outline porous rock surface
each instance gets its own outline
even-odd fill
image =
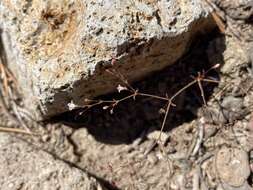
[[[25,189],[34,190],[53,190],[57,189],[62,190],[103,190],[104,188],[94,178],[89,176],[84,172],[76,168],[71,167],[67,164],[59,160],[55,159],[49,154],[41,150],[34,148],[27,143],[13,136],[11,136],[5,133],[0,133],[0,189],[3,190],[27,190]]]
[[[129,81],[137,80],[154,71],[160,70],[178,60],[186,51],[195,34],[201,31],[208,31],[213,25],[208,12],[203,7],[201,0],[142,0],[46,0],[42,1],[34,0],[0,0],[0,18],[1,38],[7,58],[8,65],[17,78],[24,94],[26,107],[38,118],[42,117],[46,118],[69,110],[69,103],[72,102],[77,105],[84,105],[84,98],[90,98],[113,91],[118,83],[118,79],[105,71],[112,66],[127,77]],[[112,56],[117,60],[115,66],[111,65]]]

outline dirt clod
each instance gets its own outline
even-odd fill
[[[215,159],[216,161],[216,166],[217,172],[222,182],[235,187],[239,187],[243,185],[244,185],[250,174],[250,169],[249,165],[248,154],[244,151],[239,149],[223,147],[221,150],[219,150],[217,154]]]

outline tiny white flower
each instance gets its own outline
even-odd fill
[[[71,102],[67,104],[68,107],[70,111],[78,107],[77,105],[73,103],[73,100],[71,100]]]
[[[105,110],[109,108],[109,106],[104,106],[103,109]]]
[[[200,121],[201,124],[205,124],[205,118],[203,117],[201,117],[199,121]]]
[[[128,90],[127,87],[121,86],[120,83],[117,87],[117,89],[119,93],[124,90]]]
[[[212,67],[215,69],[221,66],[219,65],[221,64],[217,64]]]

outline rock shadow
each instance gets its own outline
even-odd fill
[[[77,110],[63,114],[54,119],[62,122],[67,125],[74,128],[79,128],[83,127],[87,128],[90,134],[93,135],[96,140],[108,144],[128,144],[132,142],[144,132],[160,129],[164,115],[163,110],[166,106],[166,102],[145,97],[137,97],[136,100],[130,99],[121,103],[115,107],[113,115],[109,110],[103,110],[103,106],[97,106],[85,112],[81,112],[84,110]],[[192,76],[197,76],[199,72],[206,71],[216,64],[215,62],[211,62],[208,58],[212,53],[219,57],[223,60],[221,55],[216,55],[215,52],[209,52],[208,47],[211,41],[219,36],[219,32],[215,31],[208,36],[198,36],[194,43],[189,47],[189,51],[175,64],[140,81],[133,84],[133,87],[141,92],[149,94],[172,97],[177,92],[193,80]],[[179,95],[175,100],[176,107],[172,107],[169,112],[164,131],[168,131],[186,122],[189,122],[196,118],[198,109],[203,106],[203,99],[201,96],[200,90],[197,84],[196,84],[191,87]],[[205,99],[208,100],[217,84],[204,82],[203,81],[202,86],[204,91]],[[99,97],[97,99],[109,100],[122,98],[130,94],[120,92]],[[219,81],[219,73],[218,68],[209,72],[207,76],[215,80]],[[225,38],[220,37],[220,41],[219,48],[225,49]]]

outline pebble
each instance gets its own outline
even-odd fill
[[[150,163],[154,165],[158,162],[158,158],[154,155],[156,154],[151,153],[153,154],[148,154],[147,158]]]
[[[157,140],[159,137],[160,135],[160,139],[162,143],[166,143],[167,139],[168,141],[169,135],[167,133],[156,130],[157,131],[154,131],[148,134],[147,137],[148,139],[153,140]]]
[[[222,111],[226,119],[230,122],[232,122],[239,118],[243,115],[244,111],[243,99],[242,98],[238,98],[233,96],[228,96],[224,98],[221,105],[222,105],[223,109],[224,107],[223,111]]]
[[[242,186],[236,187],[231,186],[227,184],[221,184],[223,185],[220,184],[217,189],[218,190],[252,190],[252,189],[246,181]]]
[[[250,169],[248,156],[246,152],[240,149],[224,147],[220,149],[216,155],[215,159],[216,161],[216,167],[218,175],[222,182],[231,186],[238,187],[243,186],[250,174]]]

